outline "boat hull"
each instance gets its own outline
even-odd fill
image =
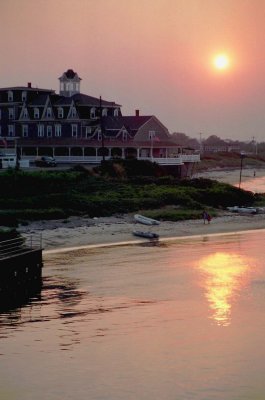
[[[160,222],[154,219],[149,218],[139,214],[135,214],[134,217],[135,221],[142,224],[151,226],[152,225],[159,225],[160,223]]]
[[[151,232],[137,231],[133,231],[133,235],[136,236],[145,238],[150,239],[158,239],[159,237],[159,235],[155,233]]]

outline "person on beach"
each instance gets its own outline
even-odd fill
[[[207,221],[208,221],[208,225],[209,224],[211,220],[211,216],[204,210],[202,214],[202,217],[204,221],[204,225],[206,222]]]

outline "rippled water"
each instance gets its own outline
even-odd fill
[[[265,231],[181,240],[155,246],[126,246],[46,255],[43,273],[43,286],[40,294],[28,304],[0,314],[0,399],[41,400],[47,399],[136,400],[176,400],[181,399],[212,400],[263,399],[265,392],[264,370],[265,366],[264,332],[265,328],[265,288],[264,251]]]

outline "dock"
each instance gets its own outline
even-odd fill
[[[0,310],[17,303],[23,302],[27,300],[27,298],[40,292],[42,283],[42,269],[43,265],[42,256],[42,242],[41,237],[30,236],[28,237],[20,237],[0,242]]]

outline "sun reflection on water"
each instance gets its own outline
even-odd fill
[[[240,294],[240,290],[248,283],[248,273],[250,269],[250,260],[247,258],[238,254],[232,253],[218,252],[205,257],[204,257],[199,260],[198,267],[202,273],[200,283],[205,290],[205,295],[208,301],[211,312],[211,317],[215,320],[218,325],[227,326],[231,323],[231,315],[232,305]]]

